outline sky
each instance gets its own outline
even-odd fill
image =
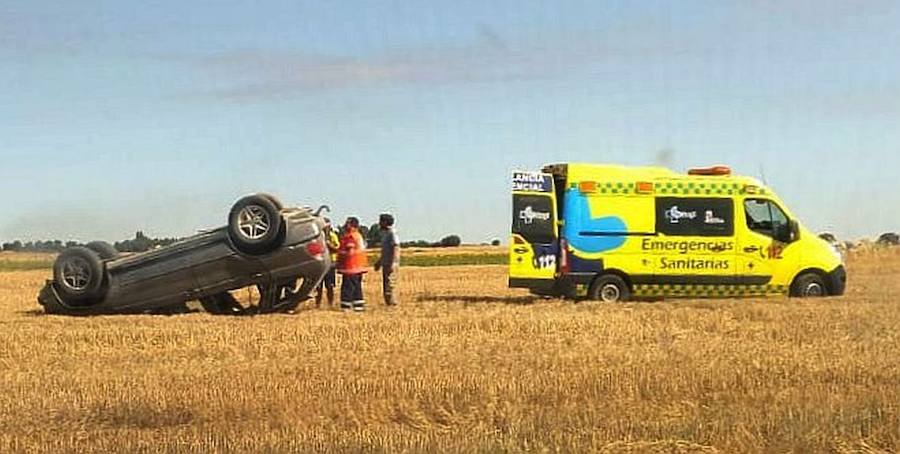
[[[372,224],[383,211],[395,213],[402,239],[436,239],[453,233],[474,244],[507,237],[510,223],[509,173],[514,169],[537,170],[542,164],[567,161],[667,166],[679,171],[696,166],[727,163],[738,173],[764,178],[808,228],[854,239],[900,229],[900,58],[900,4],[892,1],[851,2],[818,0],[678,1],[310,1],[228,2],[198,1],[0,1],[0,192],[4,199],[0,239],[120,240],[140,230],[151,236],[183,236],[224,223],[230,205],[242,195],[260,190],[277,194],[289,205],[331,205],[334,219],[355,215]]]

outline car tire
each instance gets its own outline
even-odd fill
[[[66,249],[58,256],[54,264],[53,271],[54,282],[65,303],[100,298],[105,294],[105,272],[102,260],[98,253],[86,247],[79,246]]]
[[[230,239],[236,248],[241,252],[252,255],[260,255],[268,253],[280,246],[283,239],[283,221],[278,206],[268,197],[259,194],[255,194],[241,198],[233,205],[228,218],[228,231]]]
[[[270,200],[280,212],[285,206],[283,204],[279,198],[271,194],[267,193],[259,193],[255,194],[266,198]]]
[[[827,296],[828,292],[824,279],[818,273],[812,272],[808,272],[802,274],[795,279],[791,289],[791,296],[804,298],[813,297],[822,297]]]
[[[606,274],[597,278],[589,289],[588,296],[590,300],[610,303],[615,302],[624,302],[630,299],[631,293],[628,285],[622,277],[614,274]]]
[[[92,241],[84,246],[90,249],[98,254],[102,260],[111,260],[116,258],[119,256],[119,252],[110,243],[103,241]]]

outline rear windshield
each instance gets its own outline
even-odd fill
[[[517,195],[513,196],[513,214],[512,232],[521,236],[530,243],[539,243],[548,244],[553,242],[555,238],[554,231],[555,219],[551,197],[547,195]]]

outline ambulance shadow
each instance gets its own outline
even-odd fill
[[[416,302],[445,302],[471,304],[499,304],[522,305],[527,305],[534,304],[545,299],[537,296],[515,296],[503,297],[476,295],[423,295],[416,298]]]

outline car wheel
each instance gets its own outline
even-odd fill
[[[90,249],[98,254],[102,260],[111,260],[117,258],[119,255],[118,249],[117,251],[114,246],[104,241],[92,241],[84,246]]]
[[[273,204],[279,211],[283,209],[284,207],[283,203],[281,202],[279,198],[271,194],[267,193],[258,193],[255,195],[258,195],[266,198],[270,200]]]
[[[606,302],[618,302],[627,301],[630,297],[630,291],[628,285],[620,276],[612,274],[608,274],[598,277],[589,290],[588,296],[590,300]]]
[[[241,252],[254,255],[259,255],[267,253],[278,247],[283,239],[282,233],[283,221],[277,206],[273,201],[262,195],[256,194],[242,198],[234,204],[229,215],[228,230],[230,239],[236,248]]]
[[[62,297],[68,302],[102,297],[105,292],[104,286],[104,267],[100,256],[94,251],[86,247],[71,247],[63,251],[55,261],[53,270],[54,281]]]
[[[822,297],[827,296],[827,289],[824,280],[819,274],[812,272],[801,274],[795,281],[791,290],[791,295],[797,297]]]

